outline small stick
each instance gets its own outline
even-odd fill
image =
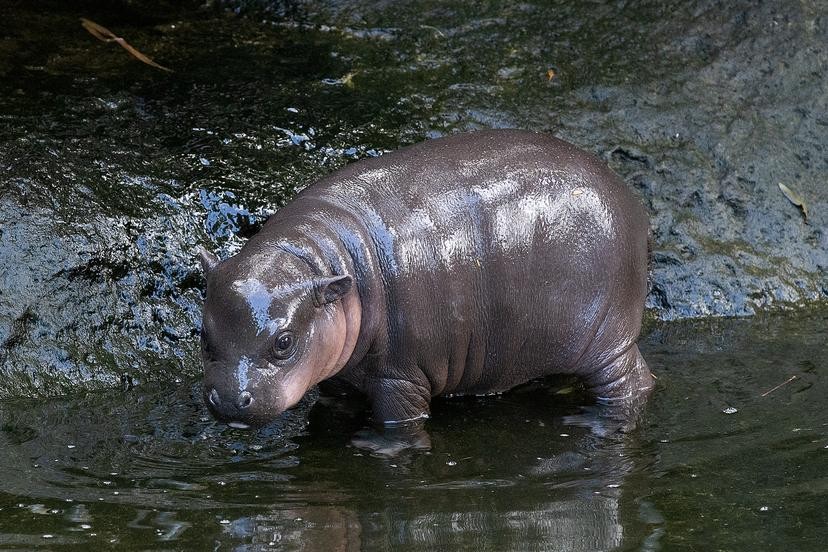
[[[104,42],[116,42],[122,47],[131,55],[140,61],[146,64],[167,72],[173,72],[172,70],[157,63],[150,58],[133,47],[122,38],[117,36],[106,28],[88,19],[80,18],[82,26],[91,34],[96,38]]]
[[[761,397],[764,397],[768,395],[774,391],[791,382],[796,379],[797,379],[797,375],[792,375],[789,379],[782,383],[765,392],[761,394]]]

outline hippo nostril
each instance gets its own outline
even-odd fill
[[[216,389],[212,389],[208,395],[208,399],[211,405],[218,407],[220,402],[220,397]]]
[[[254,400],[252,396],[249,392],[245,391],[240,394],[238,399],[237,406],[241,409],[245,409],[250,407]]]

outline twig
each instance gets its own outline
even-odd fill
[[[797,375],[792,375],[789,379],[782,383],[765,392],[759,396],[764,397],[796,379],[797,379]]]
[[[80,20],[85,29],[96,38],[104,42],[115,42],[127,51],[131,55],[143,63],[167,72],[173,72],[172,70],[155,62],[150,58],[133,47],[122,38],[117,36],[106,28],[88,19],[82,18]]]

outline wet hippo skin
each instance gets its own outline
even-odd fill
[[[553,374],[577,374],[595,395],[607,401],[639,400],[652,386],[652,377],[636,345],[647,290],[648,216],[628,187],[597,158],[549,135],[512,130],[474,132],[428,141],[375,158],[354,163],[313,184],[277,212],[237,255],[222,261],[202,249],[201,258],[207,277],[202,336],[205,401],[215,417],[239,427],[263,425],[299,401],[308,389],[329,377],[348,384],[368,397],[376,424],[387,426],[426,419],[432,396],[500,392],[535,378]]]

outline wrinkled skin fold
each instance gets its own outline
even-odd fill
[[[521,131],[479,131],[425,142],[377,158],[357,162],[313,184],[277,212],[238,254],[221,262],[206,250],[200,253],[208,280],[202,333],[205,402],[216,418],[240,427],[263,425],[300,400],[309,387],[331,378],[364,394],[371,404],[374,421],[380,426],[415,426],[408,441],[427,446],[427,437],[417,430],[428,415],[430,399],[435,396],[500,392],[530,380],[552,374],[575,374],[603,403],[624,404],[643,401],[654,381],[636,345],[647,291],[648,216],[626,185],[595,157],[551,136]]]

